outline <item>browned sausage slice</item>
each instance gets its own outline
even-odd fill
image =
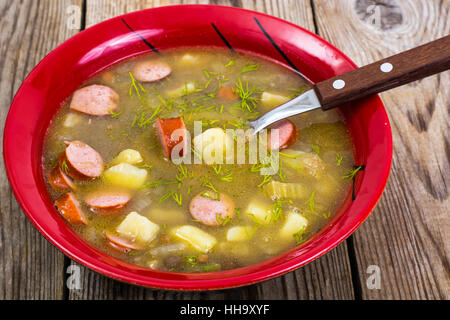
[[[274,124],[270,127],[271,130],[276,129],[278,130],[278,139],[272,139],[272,136],[269,132],[269,147],[271,150],[276,149],[281,149],[286,148],[296,142],[297,138],[297,129],[295,125],[290,120],[285,119],[280,121],[279,121]]]
[[[49,175],[49,179],[48,180],[53,189],[58,192],[70,190],[73,190],[75,187],[73,183],[69,177],[61,170],[60,166],[56,166],[50,173]]]
[[[168,118],[166,119],[158,118],[155,123],[155,127],[165,156],[170,159],[172,158],[172,149],[181,142],[178,155],[182,157],[187,147],[186,132],[186,128],[184,122],[182,118],[178,117],[179,118]]]
[[[153,82],[158,81],[170,75],[171,71],[170,67],[167,63],[160,61],[142,61],[135,64],[132,70],[133,75],[138,81],[145,82]]]
[[[106,233],[106,235],[105,235],[109,245],[115,249],[122,252],[127,253],[131,251],[132,250],[141,250],[142,248],[141,246],[125,238],[115,235],[111,233]]]
[[[70,105],[70,109],[87,114],[95,116],[102,116],[109,115],[111,111],[117,109],[119,100],[119,95],[112,89],[106,86],[100,85],[89,85],[91,86],[84,87],[75,91],[72,98]]]
[[[131,199],[131,195],[126,192],[96,192],[88,195],[85,199],[85,203],[90,207],[95,209],[106,210],[112,210],[119,209],[125,206]]]
[[[73,141],[71,142],[67,142],[68,146],[62,156],[60,156],[60,165],[65,171],[66,169],[69,176],[75,179],[90,179],[98,177],[103,173],[104,165],[102,158],[98,152],[88,145],[80,141]],[[67,167],[65,169],[64,160]]]
[[[83,212],[79,206],[79,202],[75,197],[73,193],[69,192],[62,196],[55,201],[55,205],[61,214],[70,224],[74,225],[87,224],[87,220]]]
[[[219,198],[215,200],[207,196],[205,196],[205,192],[203,192],[194,197],[191,201],[189,209],[191,214],[194,219],[206,225],[212,226],[216,226],[220,224],[230,218],[233,218],[235,214],[235,208],[233,200],[226,194],[220,193]],[[213,192],[205,191],[210,195],[214,195]]]

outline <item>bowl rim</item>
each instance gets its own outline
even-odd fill
[[[338,49],[317,35],[295,24],[267,14],[241,8],[213,5],[174,5],[147,9],[129,13],[112,18],[90,27],[66,40],[45,56],[27,76],[15,95],[6,118],[3,143],[3,154],[7,176],[15,196],[23,211],[38,231],[53,245],[73,260],[101,274],[120,281],[152,288],[175,290],[213,290],[244,286],[279,276],[296,269],[308,263],[333,249],[355,231],[370,214],[381,196],[387,182],[392,162],[392,134],[388,116],[381,100],[378,96],[371,97],[372,102],[378,105],[385,118],[386,150],[384,150],[386,158],[380,173],[381,181],[373,191],[370,201],[357,217],[357,221],[334,237],[330,239],[318,249],[310,250],[309,254],[302,258],[299,256],[262,270],[258,266],[263,266],[267,261],[238,269],[246,269],[251,272],[233,276],[233,270],[199,274],[192,278],[180,279],[176,277],[177,273],[171,273],[175,278],[158,278],[158,275],[170,274],[167,272],[156,272],[152,278],[127,269],[127,263],[117,266],[106,265],[92,257],[72,252],[63,242],[62,238],[37,219],[39,212],[35,212],[27,201],[27,196],[19,182],[17,169],[12,155],[14,151],[11,142],[12,135],[11,124],[14,120],[12,115],[17,107],[17,97],[23,94],[23,88],[28,79],[38,74],[43,65],[55,55],[64,51],[76,39],[81,38],[95,31],[100,26],[111,24],[120,19],[128,19],[151,12],[155,14],[159,11],[184,9],[189,10],[207,10],[212,7],[216,10],[228,10],[234,14],[246,14],[255,17],[268,19],[285,25],[289,25],[307,35],[331,50],[350,66],[355,69],[357,65]],[[320,238],[324,230],[318,232],[312,239]],[[209,275],[204,279],[199,279],[203,275]],[[131,264],[134,269],[142,269]],[[99,255],[106,255],[99,251]],[[284,253],[279,256],[288,255]],[[296,247],[293,252],[300,247]]]

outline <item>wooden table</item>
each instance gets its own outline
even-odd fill
[[[394,155],[391,175],[384,194],[374,212],[353,235],[329,253],[302,268],[278,278],[242,288],[208,292],[190,292],[184,293],[146,289],[117,282],[93,272],[71,261],[42,237],[34,228],[21,211],[10,189],[2,161],[0,168],[0,299],[449,299],[449,237],[450,233],[449,204],[450,171],[449,166],[450,144],[449,136],[450,84],[450,71],[392,90],[381,95],[390,117],[393,133]],[[237,6],[268,13],[290,21],[318,34],[339,48],[359,65],[365,64],[449,34],[450,30],[450,0],[236,0],[174,1],[128,0],[1,0],[0,5],[0,124],[2,130],[10,104],[16,91],[27,74],[46,54],[66,39],[83,29],[111,17],[144,8],[181,3],[206,3]],[[66,285],[71,265],[81,272],[81,288],[69,289]],[[380,278],[379,289],[371,277],[379,271]]]

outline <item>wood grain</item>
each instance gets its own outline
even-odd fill
[[[449,273],[449,249],[450,221],[448,213],[450,176],[449,171],[449,139],[450,71],[437,75],[381,94],[390,118],[393,132],[394,158],[390,179],[383,197],[371,216],[354,234],[354,245],[363,299],[446,299],[450,298]],[[360,66],[444,36],[450,33],[449,15],[450,1],[418,1],[414,0],[392,1],[327,1],[315,0],[314,4],[319,34],[339,48]],[[381,288],[371,290],[366,287],[367,269],[371,265],[379,265],[381,272]]]
[[[147,289],[114,281],[80,266],[81,278],[80,289],[69,289],[65,286],[67,265],[77,266],[48,243],[30,224],[14,199],[5,175],[3,160],[0,164],[0,299],[265,299],[450,299],[448,255],[450,224],[448,215],[450,175],[449,158],[450,153],[449,132],[449,93],[450,73],[446,72],[381,94],[390,116],[394,137],[394,161],[387,189],[373,213],[351,238],[327,254],[304,267],[281,277],[241,288],[208,292],[193,292],[187,293]],[[98,0],[72,0],[22,1],[8,0],[0,2],[0,109],[0,126],[2,130],[12,98],[26,75],[44,55],[78,30],[119,14],[156,6],[186,3],[207,3],[237,6],[268,13],[290,21],[319,34],[340,48],[358,64],[363,65],[449,34],[450,30],[449,18],[450,0],[301,0],[206,0],[202,1]],[[372,265],[379,266],[381,271],[381,289],[371,289],[366,286],[367,268]],[[74,18],[71,5],[76,5],[85,15]],[[68,23],[75,24],[75,29],[68,28]]]
[[[102,276],[82,267],[82,277],[81,290],[70,290],[69,295],[70,299],[350,299],[354,298],[346,243],[343,243],[325,256],[300,269],[278,278],[269,280],[262,283],[241,288],[208,292],[196,292],[184,293],[168,291],[145,289],[117,282]],[[199,1],[100,1],[88,0],[87,7],[86,26],[92,25],[113,16],[141,9],[163,5],[186,3],[208,3],[239,6],[249,9],[268,13],[290,21],[314,31],[314,22],[309,0],[301,1],[292,0],[288,1]]]
[[[63,295],[63,272],[64,256],[44,239],[25,217],[17,203],[8,184],[3,161],[0,161],[0,300],[7,299],[61,299]],[[80,30],[68,30],[66,23],[66,11],[69,5],[80,5],[82,1],[17,1],[0,1],[0,76],[1,80],[0,89],[0,127],[2,138],[5,119],[13,97],[28,72],[50,51],[68,37]]]

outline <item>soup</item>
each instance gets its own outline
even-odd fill
[[[354,173],[352,143],[344,122],[336,111],[315,111],[278,122],[261,135],[252,135],[247,123],[307,90],[308,83],[292,71],[272,62],[243,53],[235,53],[215,48],[186,48],[167,51],[160,55],[146,54],[120,63],[88,80],[62,106],[49,127],[44,144],[43,167],[50,195],[60,213],[81,237],[99,249],[130,263],[153,269],[180,272],[208,272],[237,268],[266,260],[304,243],[327,223],[346,196]]]

